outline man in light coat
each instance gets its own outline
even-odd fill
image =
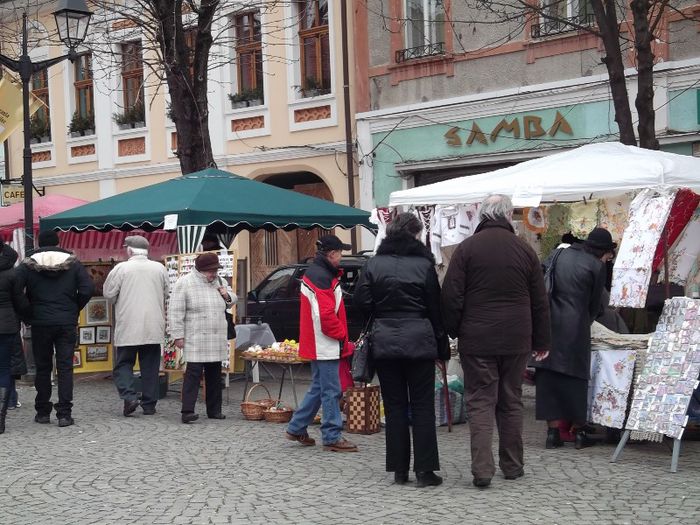
[[[114,344],[116,348],[116,354],[113,372],[114,381],[123,403],[123,416],[130,416],[141,403],[144,415],[155,415],[159,389],[159,372],[161,352],[161,345],[164,340],[165,328],[165,303],[169,289],[168,275],[164,265],[148,259],[149,244],[147,239],[141,236],[127,236],[124,243],[129,257],[127,261],[117,264],[107,277],[103,287],[103,294],[115,307]],[[142,384],[142,398],[140,403],[134,387],[133,369],[138,355]]]

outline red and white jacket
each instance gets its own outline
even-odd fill
[[[354,347],[348,340],[346,313],[343,301],[339,278],[342,274],[342,270],[334,268],[323,255],[317,255],[306,272],[301,282],[300,305],[300,321],[299,354],[302,358],[314,360],[334,360],[351,355]]]

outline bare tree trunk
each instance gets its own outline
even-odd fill
[[[653,36],[650,30],[649,20],[650,0],[632,0],[630,4],[633,16],[633,22],[635,34],[635,45],[637,57],[638,83],[638,92],[635,102],[639,119],[638,127],[639,143],[641,148],[659,150],[659,142],[656,137],[655,122],[653,75],[654,57],[651,44]]]
[[[196,10],[198,24],[196,30],[195,49],[191,55],[186,44],[182,18],[182,0],[150,0],[157,20],[156,38],[161,49],[169,92],[171,97],[171,115],[177,131],[177,154],[183,174],[215,166],[208,126],[208,117],[207,74],[209,54],[213,40],[211,32],[211,25],[220,0],[203,0]]]
[[[617,19],[616,4],[615,0],[590,0],[607,56],[602,59],[608,71],[610,86],[615,113],[615,120],[618,125],[621,143],[629,145],[637,145],[624,72],[624,65],[620,43],[619,23]]]

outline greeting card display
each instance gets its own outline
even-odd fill
[[[682,435],[688,419],[686,414],[691,397],[698,384],[698,376],[700,372],[700,301],[682,297],[676,297],[666,301],[662,314],[650,344],[644,368],[637,378],[626,429],[660,433],[679,440]]]

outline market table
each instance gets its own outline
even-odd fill
[[[244,401],[251,379],[255,382],[254,373],[259,363],[264,365],[273,364],[282,367],[282,373],[280,382],[279,393],[277,399],[281,399],[286,373],[289,372],[295,405],[296,409],[298,405],[293,369],[294,366],[309,363],[309,360],[293,359],[278,359],[261,356],[254,357],[245,354],[240,357],[250,365],[246,367],[246,381],[244,389],[244,395],[243,399]]]

